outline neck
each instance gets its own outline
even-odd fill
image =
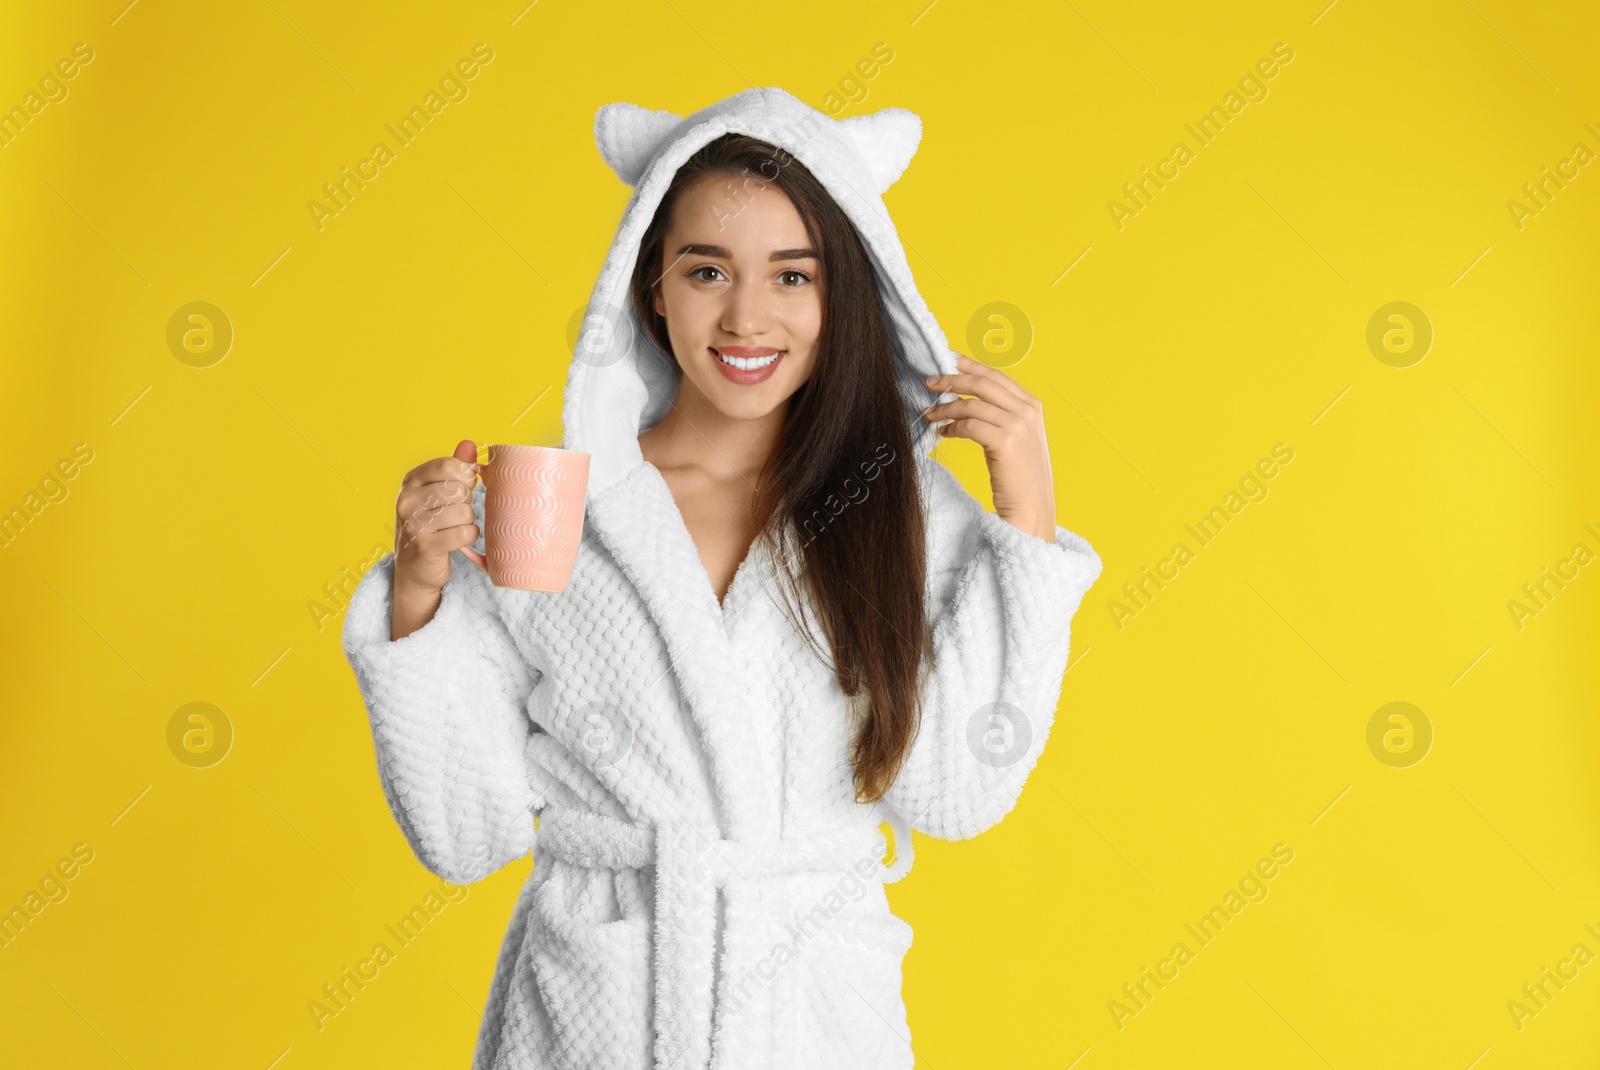
[[[719,411],[685,380],[666,415],[638,439],[644,458],[659,469],[695,469],[719,481],[744,480],[753,484],[777,446],[783,429],[787,405],[780,405],[760,418],[733,418]]]

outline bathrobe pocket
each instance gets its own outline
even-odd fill
[[[641,1070],[650,1066],[652,1044],[649,917],[639,909],[623,909],[615,892],[616,874],[543,860],[553,868],[534,890],[530,899],[529,968],[548,1015],[552,1037],[566,1067]]]
[[[809,971],[800,999],[805,1038],[803,1046],[811,1049],[803,1065],[861,1066],[881,1070],[912,1070],[913,1057],[902,994],[902,964],[913,937],[911,924],[890,913],[836,918],[808,949]]]

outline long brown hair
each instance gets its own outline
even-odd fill
[[[663,244],[675,202],[686,187],[707,175],[726,177],[750,189],[777,188],[792,201],[822,259],[823,312],[817,364],[811,377],[789,398],[781,440],[758,477],[753,516],[775,564],[792,621],[795,601],[808,605],[831,649],[832,659],[818,647],[813,630],[796,621],[797,629],[824,663],[830,663],[859,727],[850,745],[856,800],[867,804],[883,797],[909,752],[921,720],[922,668],[932,649],[925,604],[925,522],[907,410],[897,388],[896,363],[871,263],[856,228],[814,175],[789,153],[749,135],[727,133],[703,146],[679,168],[643,237],[630,288],[636,315],[664,354],[673,354],[665,320],[654,311],[653,289],[663,273]]]

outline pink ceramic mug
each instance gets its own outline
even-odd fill
[[[486,572],[496,587],[555,593],[564,590],[571,576],[582,535],[590,454],[563,448],[493,443],[479,472],[485,486],[484,523],[484,555],[466,546],[460,551]]]

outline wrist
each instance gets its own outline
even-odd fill
[[[393,586],[393,592],[396,599],[407,598],[425,599],[442,596],[443,585],[415,581],[397,569],[394,575]]]
[[[1000,513],[1001,518],[1024,532],[1048,542],[1054,543],[1056,538],[1056,523],[1054,519],[1040,516],[1018,515],[1008,515]]]
[[[432,584],[411,582],[396,570],[391,593],[390,634],[391,641],[397,641],[417,631],[432,621],[442,603],[443,588]]]
[[[392,588],[396,594],[403,593],[410,596],[421,596],[440,595],[449,578],[451,566],[447,558],[440,566],[414,556],[402,557],[396,554],[392,576]],[[431,578],[442,574],[442,579]]]

